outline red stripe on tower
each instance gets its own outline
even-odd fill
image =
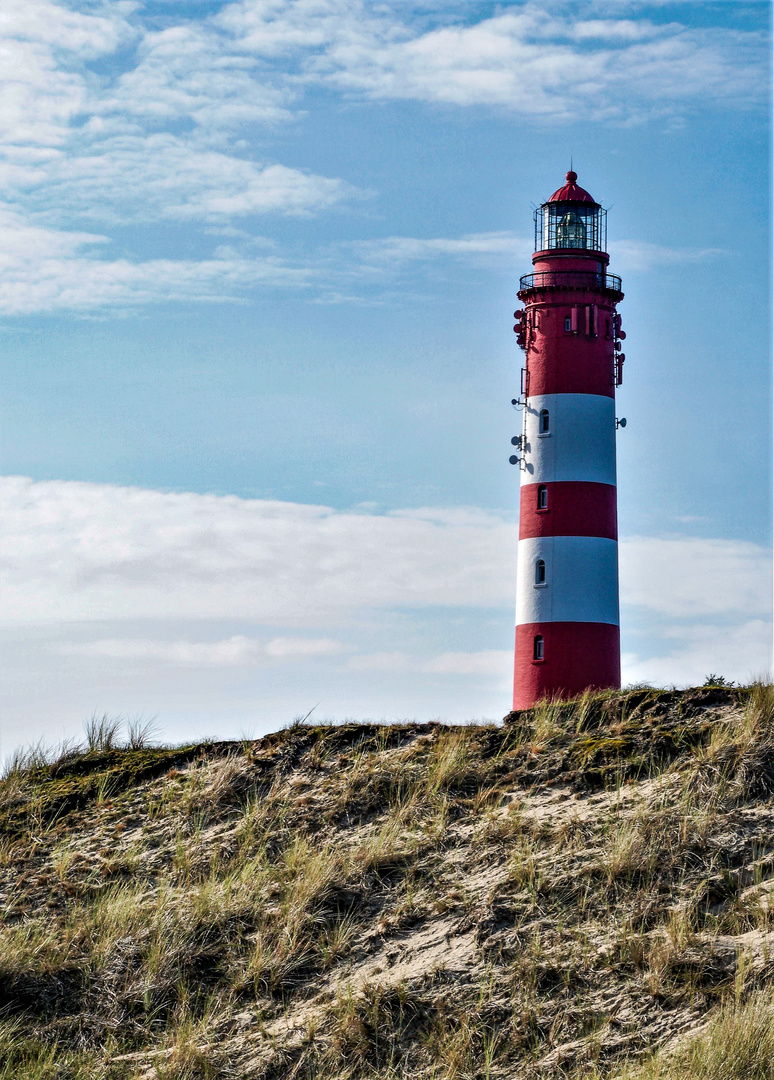
[[[577,175],[569,171],[566,184],[535,212],[534,272],[521,278],[519,297],[525,306],[516,328],[526,357],[523,379],[524,426],[520,441],[521,493],[513,708],[527,708],[543,698],[574,696],[587,688],[620,687],[620,663],[615,446],[615,389],[621,370],[618,303],[623,297],[620,279],[607,273],[606,211],[576,183]]]
[[[597,536],[617,540],[616,488],[610,484],[576,481],[560,481],[546,484],[525,484],[521,487],[520,500],[520,538],[551,536]]]
[[[619,626],[601,623],[546,622],[520,625],[516,627],[513,709],[527,708],[546,695],[544,681],[547,663],[552,662],[552,695],[569,698],[590,689],[620,686],[620,657]],[[545,660],[536,662],[534,654],[534,641],[542,638]],[[589,683],[589,671],[593,680]]]

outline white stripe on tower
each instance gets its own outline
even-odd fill
[[[526,408],[526,449],[524,455],[525,469],[521,474],[521,485],[562,481],[582,481],[616,485],[615,400],[607,396],[574,393],[541,395],[528,398]],[[540,434],[541,415],[546,409],[548,413],[548,434]]]
[[[516,625],[552,622],[598,622],[619,625],[617,545],[615,540],[591,536],[545,536],[519,540],[518,548],[518,588]],[[536,571],[539,561],[544,565],[539,576]],[[544,583],[536,583],[537,576],[544,577]]]

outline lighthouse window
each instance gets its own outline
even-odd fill
[[[566,316],[564,322],[564,326],[565,332],[572,332],[572,320],[570,316]]]
[[[536,635],[533,644],[533,661],[544,661],[544,638],[540,635]]]
[[[539,422],[539,434],[542,435],[549,434],[550,428],[550,423],[549,410],[545,409],[540,411]]]
[[[546,585],[546,568],[544,560],[540,559],[535,562],[535,585]]]
[[[537,510],[546,510],[548,506],[548,494],[546,485],[538,485],[537,496]]]

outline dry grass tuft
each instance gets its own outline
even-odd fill
[[[642,1065],[616,1075],[616,1080],[721,1080],[772,1080],[774,1076],[774,992],[770,988],[756,993],[742,1004],[732,1002],[719,1008],[711,1017],[700,1035],[687,1041],[682,1037],[674,1048],[662,1051]]]
[[[85,722],[84,729],[87,750],[93,752],[105,752],[116,748],[119,744],[119,734],[123,725],[123,720],[119,717],[111,717],[106,714],[100,716],[93,714],[91,718]]]

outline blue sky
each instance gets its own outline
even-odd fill
[[[352,0],[241,0],[231,3],[101,3],[4,0],[0,28],[0,333],[2,368],[4,746],[76,733],[90,712],[156,715],[167,738],[267,730],[318,703],[318,716],[499,718],[509,707],[518,477],[507,461],[517,420],[510,407],[521,361],[511,329],[518,277],[530,270],[533,207],[560,185],[571,155],[581,183],[608,208],[611,269],[623,276],[627,364],[618,409],[629,421],[618,441],[624,679],[686,684],[714,671],[742,680],[771,666],[770,7],[765,3],[375,3]]]

